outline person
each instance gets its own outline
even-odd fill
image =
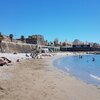
[[[79,55],[79,59],[82,59],[82,57],[83,56]]]
[[[82,59],[82,55],[80,58]]]
[[[24,56],[28,57],[30,56],[26,53],[26,55]]]
[[[95,58],[93,56],[92,61],[95,61]]]

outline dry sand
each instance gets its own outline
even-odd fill
[[[90,85],[89,85],[66,74],[52,66],[52,58],[47,58],[45,59],[40,59],[26,60],[17,64],[18,65],[9,66],[5,66],[0,68],[0,100],[100,100],[100,89],[94,86]]]
[[[12,63],[16,63],[17,59],[22,60],[29,58],[30,59],[32,57],[30,57],[30,53],[27,53],[27,54],[29,57],[28,56],[27,58],[25,53],[19,53],[15,54],[11,53],[0,53],[0,57],[7,57],[10,61],[11,59]]]

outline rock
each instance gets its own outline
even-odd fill
[[[6,62],[4,60],[0,59],[0,66],[2,66],[6,64]]]
[[[17,62],[19,62],[19,59],[17,59]]]

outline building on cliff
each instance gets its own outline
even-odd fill
[[[26,43],[33,44],[44,45],[44,41],[45,43],[44,38],[42,35],[31,35],[33,36],[28,36],[30,37],[26,38]]]

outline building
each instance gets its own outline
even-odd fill
[[[45,43],[44,38],[42,35],[31,35],[33,36],[28,36],[30,37],[26,38],[26,43],[33,44],[44,45],[44,41]]]
[[[63,42],[60,47],[60,50],[63,51],[67,51],[68,48],[72,48],[73,43],[71,42],[66,41],[68,42]]]
[[[84,44],[84,43],[77,39],[76,38],[73,42],[73,45],[80,45]]]
[[[59,52],[60,50],[60,46],[42,46],[42,49],[46,51],[47,50],[50,52]]]
[[[72,48],[69,48],[66,50],[71,51],[91,51],[92,50],[92,46],[89,44],[79,44],[81,45],[77,44],[79,45],[73,45]]]

